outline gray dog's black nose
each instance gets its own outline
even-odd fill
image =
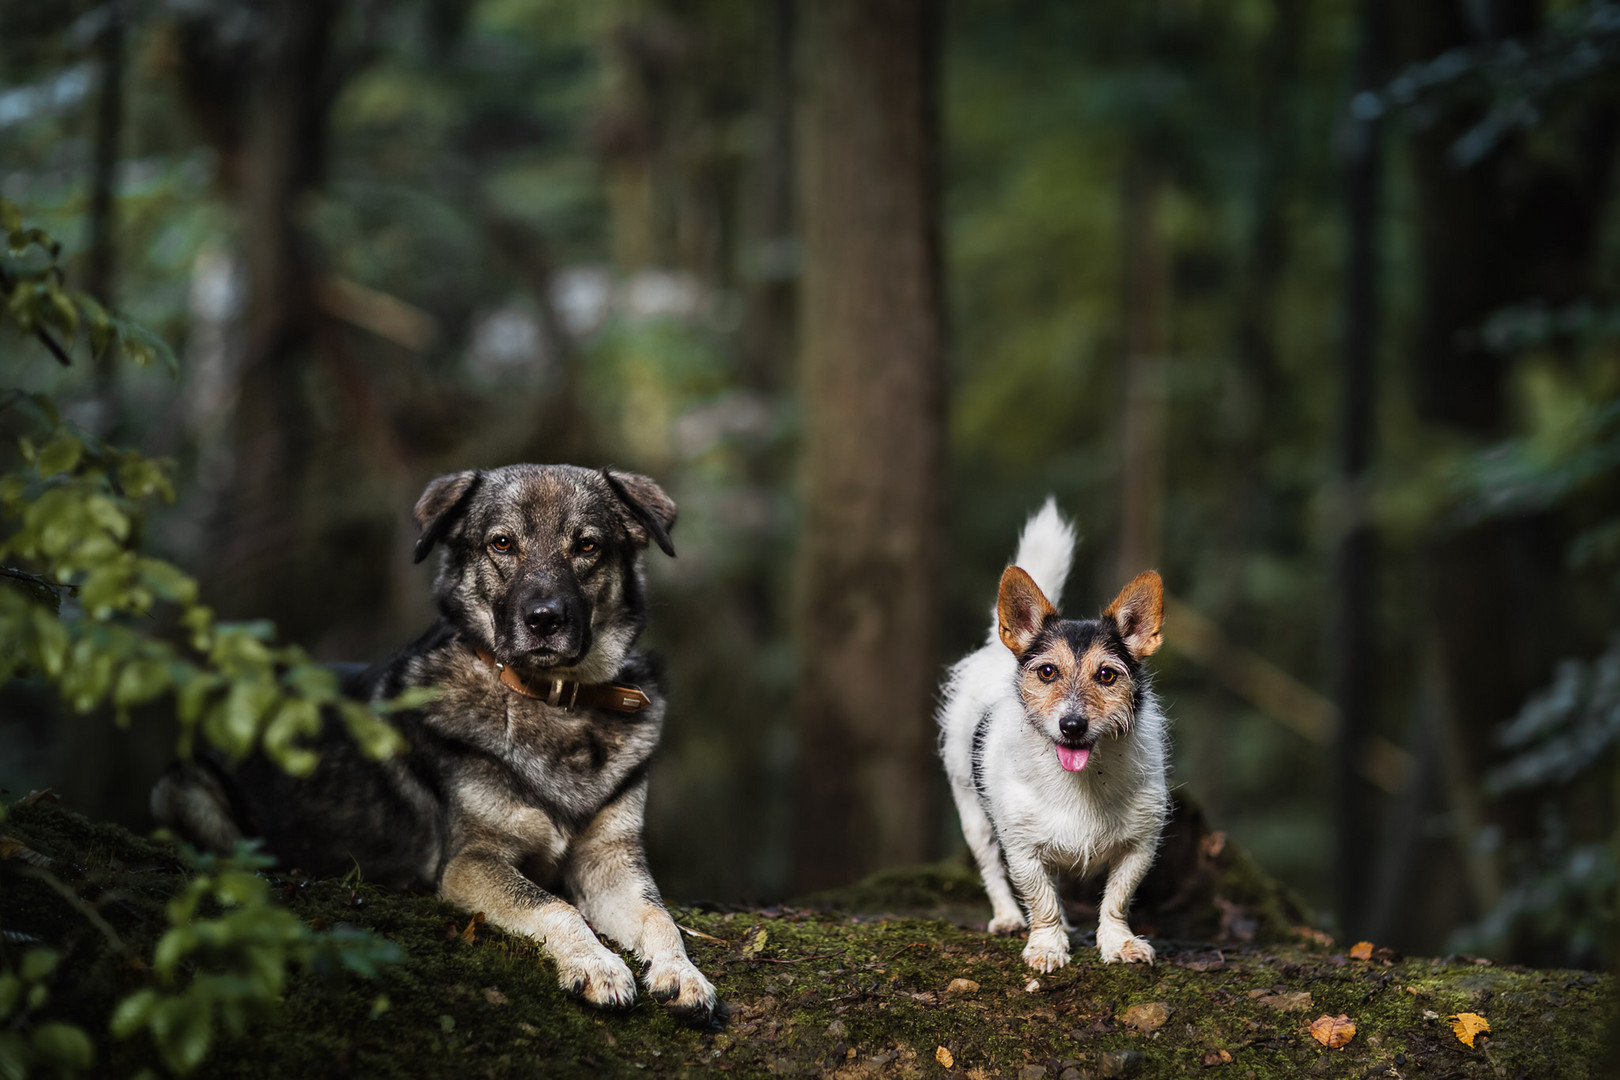
[[[1065,738],[1073,740],[1083,737],[1087,730],[1088,724],[1084,718],[1073,715],[1062,717],[1059,723],[1059,731]]]
[[[560,600],[550,599],[536,604],[525,616],[526,625],[537,635],[541,637],[547,636],[559,628],[564,623],[564,606]]]

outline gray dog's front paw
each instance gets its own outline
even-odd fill
[[[681,1016],[699,1022],[706,1021],[714,1015],[717,1002],[717,994],[714,987],[686,957],[673,957],[652,961],[643,977],[648,994]]]
[[[635,979],[631,971],[622,959],[599,944],[595,950],[581,950],[570,957],[558,959],[559,985],[568,993],[579,996],[592,1005],[610,1008],[626,1007],[633,1003],[636,995]]]

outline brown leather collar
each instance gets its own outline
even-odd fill
[[[495,668],[502,683],[516,692],[566,710],[579,706],[604,708],[633,715],[651,706],[651,699],[638,687],[613,684],[587,684],[561,679],[540,679],[528,680],[480,648],[474,647],[473,651],[479,660]]]

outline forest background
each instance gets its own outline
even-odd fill
[[[1419,953],[1465,950],[1526,962],[1602,967],[1614,957],[1620,711],[1620,406],[1614,176],[1620,5],[1512,0],[1409,5],[1323,0],[796,5],[786,0],[123,2],[0,5],[0,194],[63,243],[69,282],[173,343],[179,374],[95,362],[82,341],[67,368],[10,325],[0,331],[4,387],[50,392],[81,429],[173,461],[178,500],[146,522],[146,547],[193,572],[222,618],[269,621],[320,660],[375,659],[412,638],[433,616],[407,510],[435,474],[520,460],[613,464],[653,474],[681,505],[676,561],[654,556],[651,642],[667,656],[675,711],[651,786],[649,857],[666,894],[685,899],[775,899],[962,847],[932,746],[932,696],[945,663],[982,641],[995,582],[1024,516],[1051,492],[1085,535],[1065,610],[1098,610],[1137,569],[1159,567],[1172,597],[1156,684],[1175,721],[1175,779],[1220,827],[1348,934]],[[174,753],[174,721],[152,706],[121,728],[107,715],[71,716],[43,683],[17,678],[0,690],[0,788],[50,787],[83,812],[146,830],[145,791]]]

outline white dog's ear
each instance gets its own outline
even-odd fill
[[[1022,655],[1037,637],[1045,620],[1056,614],[1056,610],[1026,571],[1016,566],[1009,566],[1003,573],[999,588],[997,610],[1000,641],[1016,655]]]
[[[1103,613],[1103,617],[1114,619],[1127,648],[1136,660],[1155,653],[1162,646],[1163,588],[1160,575],[1154,571],[1145,571],[1131,581]]]

